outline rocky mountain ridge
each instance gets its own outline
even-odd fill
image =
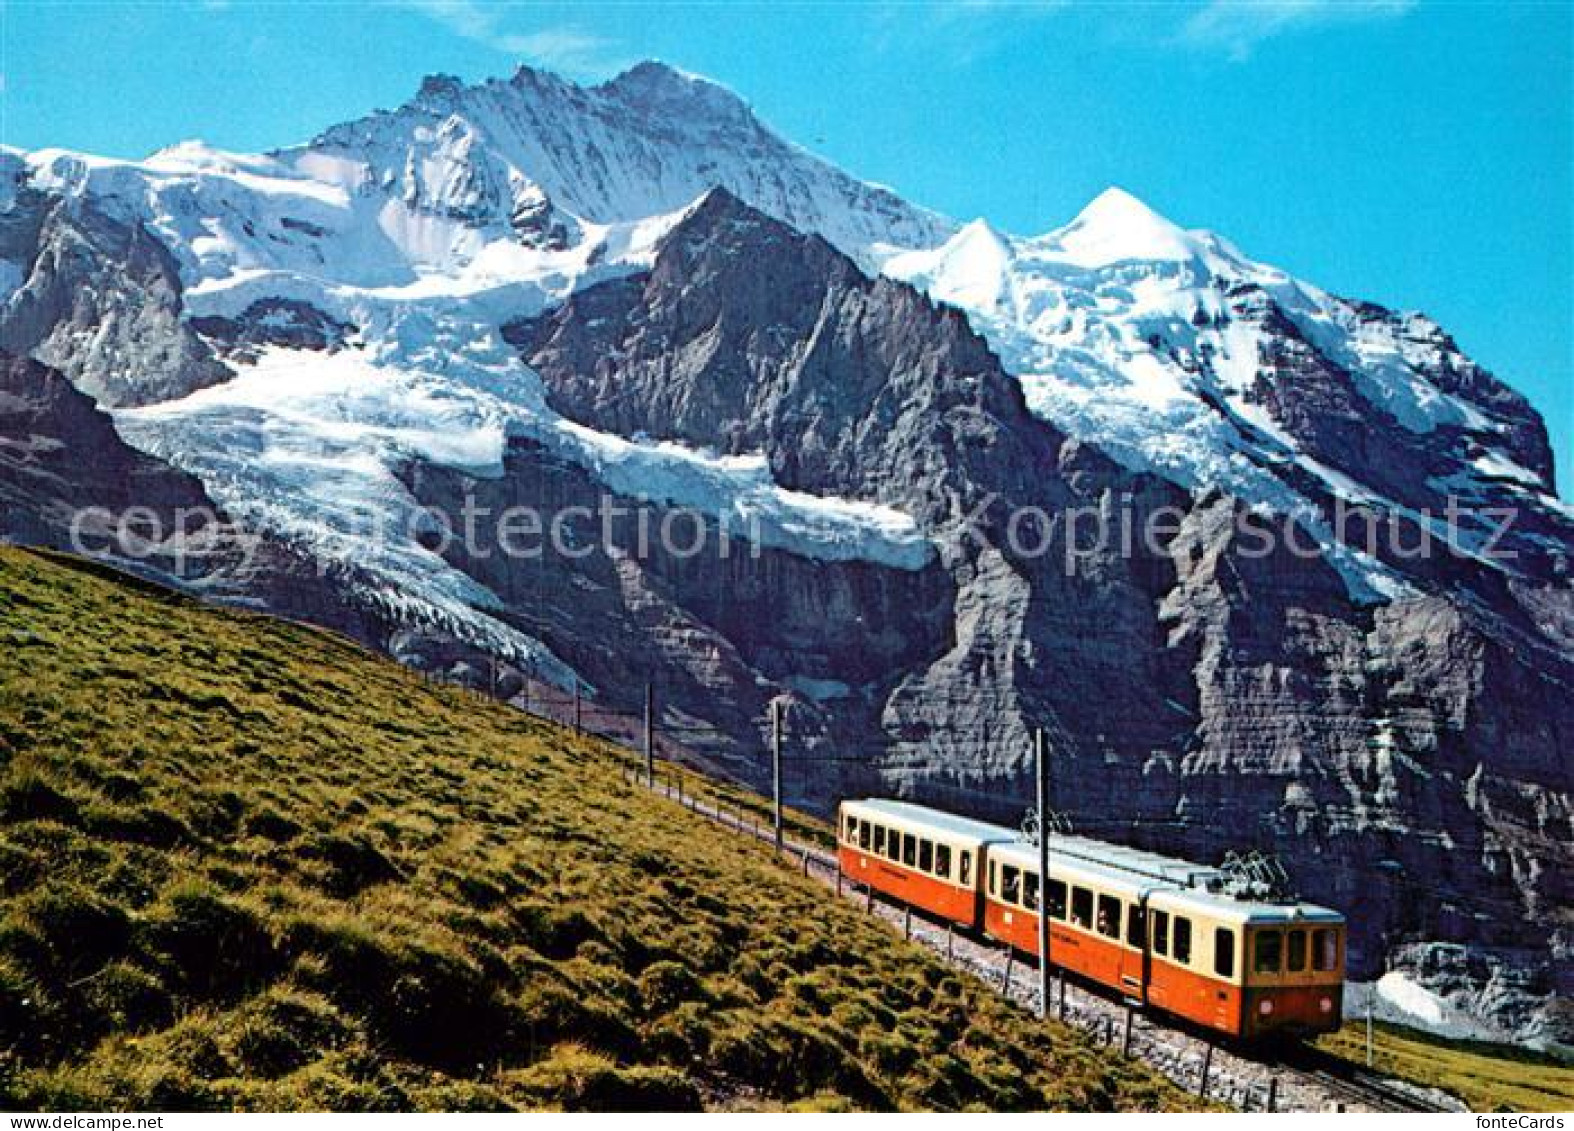
[[[494,661],[631,708],[652,681],[667,721],[740,776],[762,783],[765,704],[785,697],[799,765],[789,792],[821,806],[850,791],[894,791],[1008,819],[1031,793],[1025,768],[1033,728],[1050,731],[1063,804],[1086,831],[1208,857],[1245,843],[1282,852],[1312,896],[1352,910],[1357,974],[1397,961],[1436,973],[1454,999],[1522,1033],[1564,1034],[1574,800],[1567,762],[1574,668],[1570,509],[1555,496],[1545,428],[1526,401],[1470,360],[1429,320],[1331,296],[1111,191],[1063,229],[1027,240],[934,216],[782,142],[724,89],[650,63],[592,89],[531,71],[476,87],[434,78],[410,103],[264,156],[182,145],[135,164],[55,151],[0,154],[0,346],[49,364],[108,409],[124,442],[178,469],[239,529],[264,537],[288,565],[205,582],[213,593],[332,623],[419,665],[477,674]],[[557,514],[600,497],[664,515],[686,508],[716,528],[749,515],[760,551],[723,560],[638,550],[583,523],[573,533],[588,555],[515,562],[438,544],[420,514],[526,504]],[[1338,521],[1339,503],[1360,503],[1408,536],[1432,530],[1448,497],[1464,501],[1459,543],[1421,561],[1365,545]],[[1082,550],[1061,520],[1074,511],[1173,522],[1155,544]],[[1321,552],[1253,554],[1244,520],[1267,512]],[[1485,553],[1490,509],[1513,508],[1507,559]],[[1044,553],[1022,553],[1007,524],[1025,510]],[[68,450],[90,441],[71,407],[54,441]],[[1469,963],[1434,961],[1437,945],[1465,946]],[[19,478],[18,499],[43,497],[38,479]],[[370,539],[367,516],[404,535]]]

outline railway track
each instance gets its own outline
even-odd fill
[[[1301,1046],[1283,1052],[1278,1064],[1282,1071],[1297,1074],[1317,1084],[1339,1099],[1342,1104],[1353,1104],[1357,1109],[1394,1113],[1466,1112],[1465,1105],[1442,1093],[1387,1078],[1331,1056],[1319,1049]]]
[[[1312,1111],[1439,1112],[1467,1110],[1444,1094],[1394,1081],[1305,1046],[1293,1046],[1265,1059],[1260,1053],[1219,1044],[1136,1010],[1097,987],[1069,979],[1057,979],[1057,997],[1050,1012],[1111,1048],[1144,1060],[1182,1087],[1208,1099],[1247,1111]],[[1035,1011],[1040,1007],[1035,966],[990,940],[926,918],[919,912],[844,879],[834,853],[788,837],[782,847],[806,875],[819,879],[944,959],[949,964],[970,973],[1014,1001]],[[658,780],[655,791],[731,831],[772,844],[773,828],[755,815],[695,796]],[[631,772],[630,781],[645,787],[644,775]]]

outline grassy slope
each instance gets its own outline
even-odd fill
[[[1374,1027],[1374,1069],[1428,1086],[1440,1087],[1462,1098],[1473,1111],[1565,1112],[1574,1109],[1574,1068],[1528,1050],[1517,1050],[1500,1045],[1443,1039],[1409,1028],[1378,1022]],[[1320,1046],[1351,1063],[1365,1065],[1365,1023],[1350,1022],[1341,1031],[1319,1040]]]
[[[0,548],[0,1107],[413,1108],[779,1106],[1154,1108],[1189,1102],[1138,1064],[1111,1059],[1064,1029],[1036,1024],[769,858],[673,806],[625,786],[613,751],[453,690],[428,687],[399,667],[311,629],[201,607],[58,560]]]

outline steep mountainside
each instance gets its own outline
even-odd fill
[[[688,442],[710,435],[765,454],[782,483],[881,501],[923,517],[952,581],[954,638],[943,652],[913,647],[899,678],[814,707],[834,719],[878,713],[878,740],[828,724],[831,748],[867,751],[868,775],[814,774],[799,788],[832,796],[853,778],[1008,816],[1030,791],[1024,760],[1033,726],[1051,729],[1063,805],[1077,821],[1213,858],[1244,841],[1278,848],[1311,895],[1360,911],[1355,932],[1359,965],[1371,968],[1386,943],[1420,937],[1511,948],[1533,937],[1559,952],[1568,885],[1569,768],[1556,751],[1569,726],[1574,663],[1537,623],[1553,609],[1501,596],[1496,612],[1438,595],[1409,596],[1374,608],[1353,604],[1336,567],[1279,549],[1263,557],[1242,540],[1238,502],[1217,492],[1191,497],[1165,481],[1133,474],[1032,417],[1017,386],[955,317],[857,269],[818,242],[716,193],[671,233],[650,273],[589,289],[546,316],[505,328],[564,414]],[[1142,529],[1162,506],[1185,511],[1177,532],[1161,546],[1067,548],[1065,526],[1049,532],[1046,554],[1012,544],[1007,516],[1034,508],[1047,515],[1125,506]],[[996,499],[988,521],[963,528],[956,521],[982,498]],[[1539,935],[1508,926],[1524,908],[1543,918]],[[1552,989],[1550,963],[1520,989]],[[1467,557],[1452,570],[1490,590]],[[772,286],[749,284],[768,261]],[[1416,900],[1418,875],[1436,901]],[[840,671],[811,673],[858,685]]]
[[[1189,1101],[1142,1066],[1098,1050],[1087,1037],[1034,1021],[777,861],[756,842],[720,843],[705,821],[626,783],[614,749],[421,678],[318,630],[212,609],[46,557],[0,548],[0,1041],[0,1104],[10,1110],[432,1110],[778,1108],[1174,1109]]]
[[[1352,910],[1360,974],[1400,961],[1464,1004],[1524,1032],[1558,1030],[1570,947],[1574,787],[1564,752],[1574,741],[1574,514],[1555,494],[1546,430],[1533,409],[1426,318],[1328,294],[1109,190],[1066,226],[1030,239],[941,218],[855,180],[775,136],[729,91],[655,63],[588,89],[531,70],[474,87],[432,78],[410,102],[266,155],[228,154],[191,142],[131,163],[57,151],[0,153],[0,345],[52,365],[107,409],[124,442],[176,469],[284,564],[238,571],[213,558],[188,583],[335,624],[413,663],[479,675],[493,663],[636,711],[650,681],[666,725],[746,778],[762,783],[765,704],[785,695],[798,762],[788,790],[822,805],[847,789],[893,789],[1010,819],[1026,799],[1030,732],[1050,731],[1061,804],[1090,830],[1208,856],[1249,843],[1284,853],[1308,894]],[[468,502],[564,515],[573,553],[518,559],[443,539],[437,512],[460,522]],[[760,552],[684,555],[568,508],[605,500],[664,522],[681,513]],[[74,483],[15,478],[31,512],[90,495],[106,478],[85,460]],[[1261,552],[1254,521],[1294,534]],[[1115,540],[1085,544],[1087,515]]]

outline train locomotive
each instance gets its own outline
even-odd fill
[[[1300,901],[1277,901],[1238,892],[1222,870],[1077,835],[1051,832],[1047,902],[1039,891],[1039,849],[1014,830],[907,802],[869,799],[843,801],[837,813],[838,862],[846,878],[1037,957],[1039,908],[1046,901],[1050,917],[1049,962],[1108,988],[1141,1005],[1237,1039],[1302,1038],[1340,1028],[1347,927],[1338,912]]]

